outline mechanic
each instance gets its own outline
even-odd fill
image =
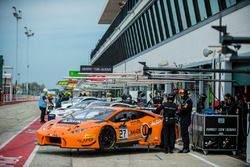
[[[224,105],[222,105],[222,113],[228,115],[236,115],[237,105],[232,95],[228,93],[227,92],[224,96]]]
[[[163,101],[163,99],[160,94],[160,92],[158,92],[157,91],[156,96],[153,97],[153,102],[155,107],[157,107],[161,105]]]
[[[46,98],[48,91],[46,88],[44,88],[42,93],[40,94],[39,103],[39,109],[41,110],[40,121],[41,123],[45,123],[46,122],[44,118],[45,118],[45,116],[47,105],[47,96]]]
[[[206,94],[202,93],[204,94],[200,94],[199,96],[199,100],[197,104],[197,113],[202,113],[202,110],[205,109],[205,102],[207,97]]]
[[[190,139],[189,141],[189,136],[188,127],[190,126],[191,122],[191,116],[193,103],[191,99],[188,94],[188,91],[184,89],[181,89],[179,92],[180,95],[182,100],[183,100],[181,105],[180,112],[178,114],[180,118],[181,133],[183,144],[183,149],[178,152],[181,153],[186,153],[190,152],[189,147]]]
[[[164,148],[164,152],[167,153],[173,153],[174,146],[175,142],[175,122],[176,122],[175,118],[176,112],[178,108],[176,104],[175,102],[174,104],[174,95],[172,94],[165,95],[165,96],[167,99],[166,103],[165,100],[162,105],[159,106],[157,110],[163,110],[162,114],[163,116],[163,134]]]

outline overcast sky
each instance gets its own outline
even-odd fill
[[[21,74],[20,77],[21,82],[27,82],[27,38],[24,33],[25,31],[24,26],[26,26],[36,34],[29,38],[30,49],[29,53],[30,57],[29,80],[45,84],[47,88],[55,88],[58,80],[63,80],[63,77],[67,76],[69,70],[79,70],[81,65],[88,65],[90,52],[95,46],[99,38],[104,34],[108,27],[108,25],[98,25],[98,21],[105,4],[105,0],[0,0],[0,55],[3,55],[4,59],[4,65],[13,66],[15,69],[16,55],[16,20],[12,13],[13,11],[12,7],[15,6],[17,9],[22,11],[22,18],[19,22],[19,39],[18,43],[19,47],[18,52],[18,72]]]

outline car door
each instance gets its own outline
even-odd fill
[[[117,136],[118,140],[118,142],[125,142],[138,140],[143,137],[142,136],[141,129],[142,131],[142,123],[139,118],[138,120],[138,115],[135,111],[131,110],[126,110],[116,114],[112,119],[111,117],[111,121],[115,122],[116,124],[119,128],[119,136]]]

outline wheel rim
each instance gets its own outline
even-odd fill
[[[113,130],[114,129],[108,128],[104,128],[101,133],[100,138],[100,144],[103,149],[108,149],[113,146],[113,145],[115,141],[115,134]]]

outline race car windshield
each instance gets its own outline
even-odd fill
[[[84,101],[83,101],[79,103],[78,103],[75,105],[69,108],[75,109],[73,108],[84,108],[89,104],[94,101],[97,101],[95,100],[88,100]]]
[[[115,112],[115,110],[104,108],[88,108],[86,109],[81,112],[77,112],[73,114],[67,116],[64,118],[71,118],[73,117],[74,119],[87,120],[103,120],[110,115]]]

